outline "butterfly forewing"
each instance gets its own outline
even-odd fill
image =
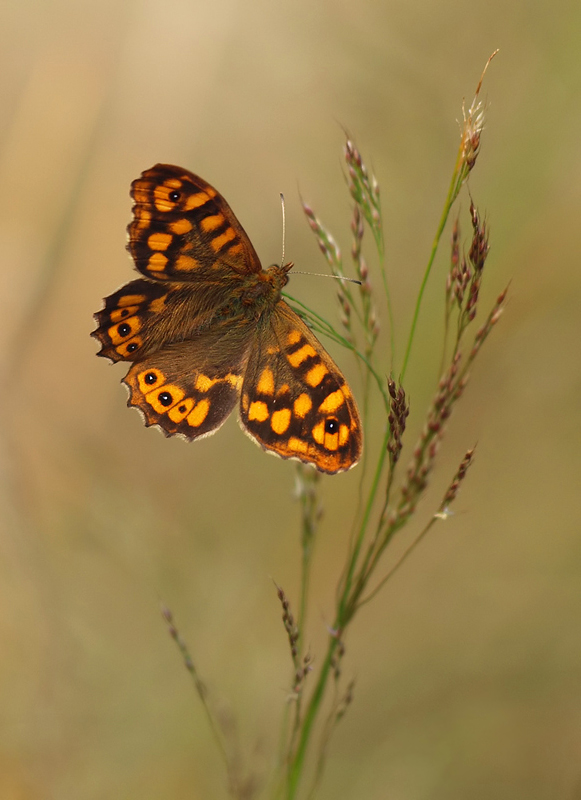
[[[248,433],[262,446],[284,458],[295,458],[315,465],[323,472],[334,473],[348,469],[358,461],[361,454],[361,425],[356,405],[342,374],[314,335],[284,301],[279,301],[268,324],[260,327],[254,340],[244,378],[240,407],[241,423]]]
[[[261,271],[260,261],[247,235],[223,197],[205,181],[186,170],[171,165],[157,164],[132,183],[131,194],[134,200],[133,212],[134,218],[128,228],[130,250],[138,270],[147,277],[161,281],[169,280],[191,282],[213,281],[229,271],[239,274]]]

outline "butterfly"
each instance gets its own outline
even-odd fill
[[[156,425],[168,436],[180,435],[192,441],[216,432],[238,403],[241,428],[268,452],[309,463],[330,475],[351,468],[360,458],[362,446],[361,422],[355,401],[343,375],[313,333],[281,297],[292,263],[263,269],[252,244],[224,198],[203,179],[177,166],[157,164],[132,183],[133,218],[128,227],[128,248],[141,277],[131,281],[105,299],[104,308],[94,315],[98,326],[91,334],[102,344],[98,356],[132,363],[123,380],[129,391],[128,405],[139,409],[147,426]]]

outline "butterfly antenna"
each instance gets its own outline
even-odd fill
[[[309,276],[328,278],[335,279],[346,282],[350,282],[358,285],[362,285],[362,281],[350,277],[338,275],[323,273],[316,273],[300,271],[293,271],[293,275],[311,275]]]
[[[286,229],[286,214],[285,201],[283,193],[280,193],[282,216],[282,246],[281,267],[285,267],[285,251]],[[307,275],[311,275],[318,277],[333,278],[342,281],[351,282],[361,286],[362,281],[352,278],[343,276],[318,273],[303,272],[299,271],[293,271],[294,275],[302,274]],[[288,264],[289,269],[293,264]]]
[[[281,191],[280,196],[281,201],[282,221],[282,245],[281,268],[285,267],[284,266],[285,260],[285,250],[286,228],[286,214],[285,201],[283,193]]]

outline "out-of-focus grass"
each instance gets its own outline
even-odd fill
[[[470,94],[482,64],[495,46],[502,50],[486,80],[491,101],[475,191],[492,229],[490,296],[512,275],[512,300],[482,358],[447,437],[449,461],[434,478],[434,497],[440,496],[467,446],[478,438],[478,457],[451,520],[406,564],[378,602],[363,613],[348,643],[343,670],[357,676],[356,699],[334,740],[321,797],[549,798],[578,795],[581,546],[579,542],[579,274],[576,230],[580,206],[578,10],[572,6],[434,5],[359,4],[357,11],[334,4],[235,4],[52,2],[4,5],[0,81],[0,240],[4,266],[1,343],[4,375],[0,595],[0,796],[4,798],[226,797],[220,766],[191,687],[158,614],[160,597],[169,603],[215,698],[237,718],[242,750],[256,766],[269,762],[285,696],[289,654],[270,575],[291,594],[298,586],[298,508],[292,499],[293,467],[254,448],[231,419],[216,436],[190,446],[146,430],[126,407],[120,369],[95,358],[91,315],[110,292],[132,275],[124,249],[131,179],[158,160],[180,163],[207,178],[225,194],[267,264],[280,255],[279,190],[287,195],[287,252],[300,268],[320,271],[322,265],[293,194],[297,184],[348,242],[348,213],[339,184],[340,122],[363,144],[381,181],[396,323],[406,331],[457,144],[457,97]],[[312,649],[325,638],[335,580],[346,548],[342,525],[358,481],[354,472],[324,481],[325,516],[313,570]],[[413,415],[433,391],[428,377],[440,362],[433,327],[442,325],[438,293],[429,291],[409,371],[410,439],[422,421]],[[291,292],[331,317],[335,304],[329,283],[296,275]],[[342,353],[330,346],[356,388],[356,375]]]

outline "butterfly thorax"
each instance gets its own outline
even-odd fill
[[[280,266],[274,265],[265,270],[245,275],[242,284],[237,292],[241,305],[248,315],[257,319],[272,311],[280,299],[282,290],[288,282],[288,271],[291,265]]]

